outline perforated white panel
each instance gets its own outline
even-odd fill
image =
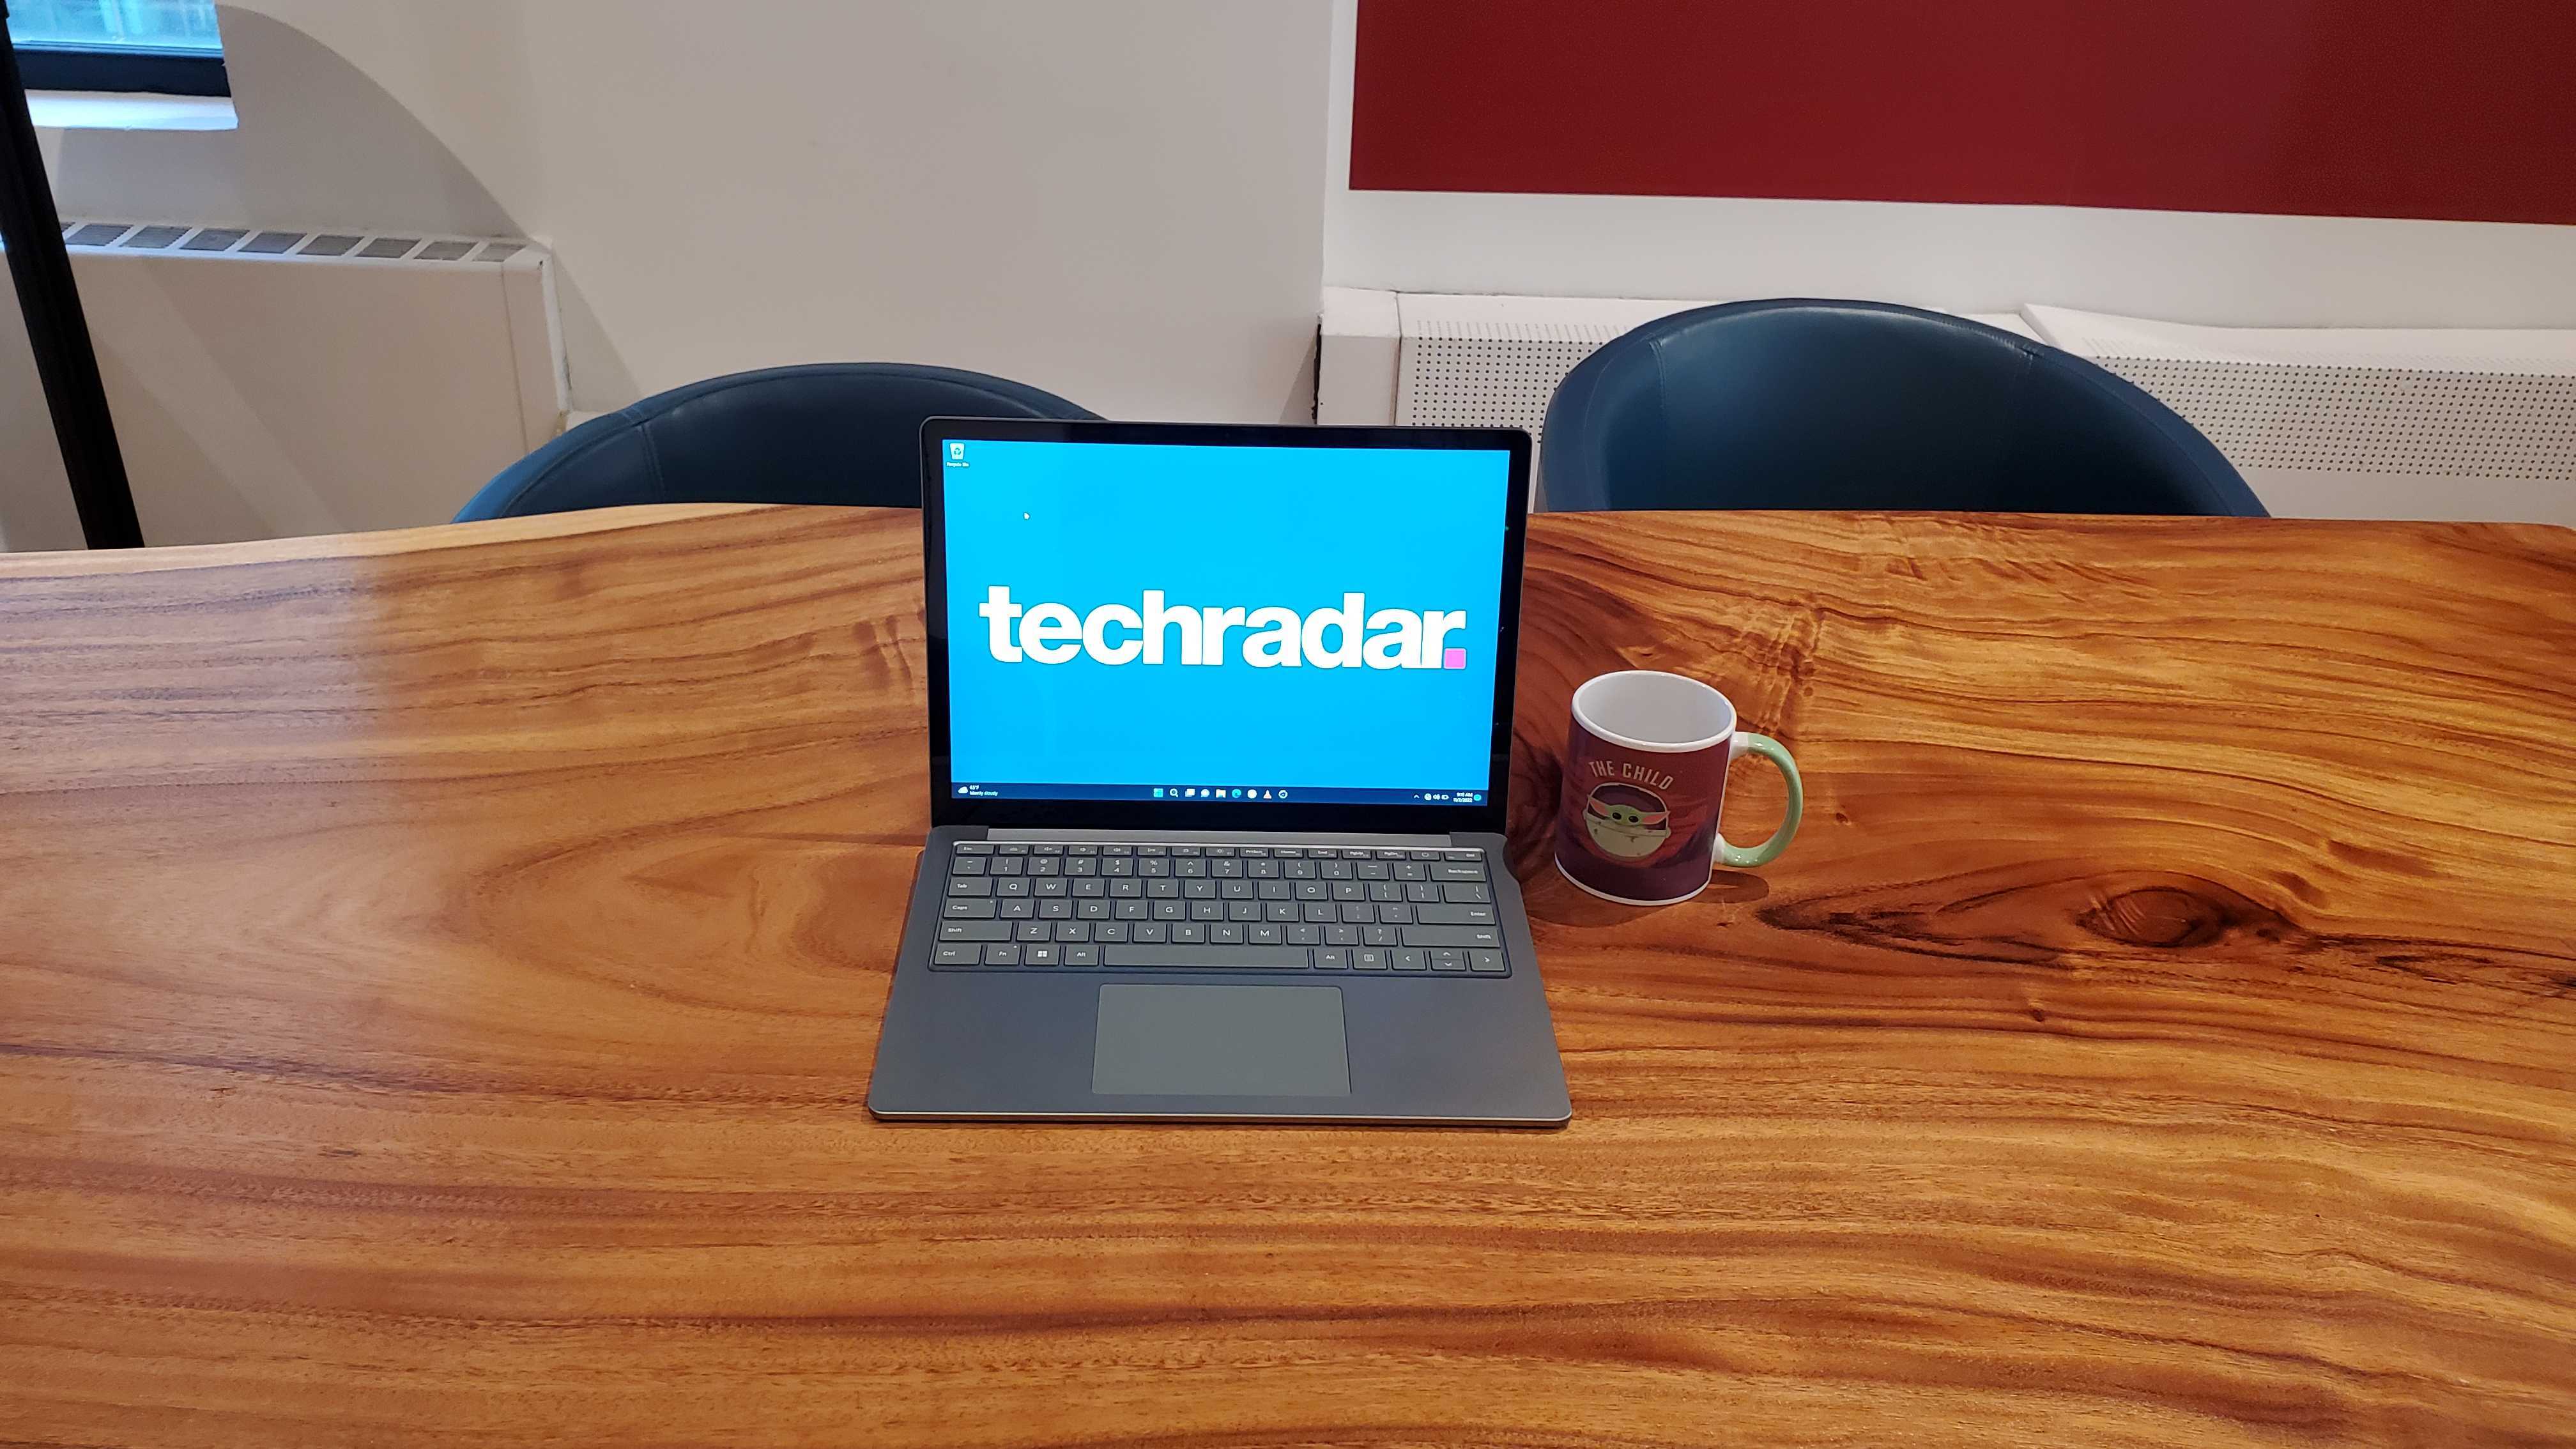
[[[2094,359],[2166,403],[2206,434],[2239,467],[2576,481],[2576,377],[2108,357]]]
[[[1545,411],[1558,383],[1579,362],[1626,329],[1606,324],[1453,322],[1432,321],[1404,336],[1398,383],[1397,420],[1404,423],[1522,427],[1541,437]]]

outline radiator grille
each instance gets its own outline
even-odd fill
[[[64,241],[71,247],[125,251],[175,250],[191,253],[278,256],[353,257],[385,261],[498,263],[530,248],[525,239],[497,239],[341,232],[310,232],[103,221],[71,221],[63,224]]]
[[[2576,376],[2557,376],[2106,356],[2092,359],[2157,397],[2200,429],[2239,467],[2549,480],[2576,480]]]
[[[1540,438],[1546,409],[1556,386],[1573,367],[1625,329],[1609,324],[1557,323],[1523,324],[1435,321],[1420,324],[1405,336],[1398,379],[1397,420],[1424,424],[1522,427]]]

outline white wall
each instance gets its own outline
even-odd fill
[[[1352,191],[1347,184],[1355,0],[1335,0],[1330,178],[1325,199],[1324,277],[1328,285],[1409,291],[1723,300],[1784,295],[1855,296],[1967,313],[2008,311],[2030,302],[2222,326],[2576,327],[2576,227],[2002,206],[1671,197],[1622,197]],[[1509,104],[1509,77],[1497,77],[1496,104]]]
[[[55,168],[64,213],[245,224],[415,228],[537,236],[559,260],[574,408],[599,411],[704,375],[794,361],[891,358],[970,367],[1015,376],[1111,415],[1252,420],[1304,417],[1318,283],[1330,0],[833,0],[253,0],[222,15],[241,124],[237,133],[68,134]]]

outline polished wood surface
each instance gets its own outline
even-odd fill
[[[2576,1443],[2576,533],[2504,526],[1767,515],[1540,517],[1530,547],[1514,831],[1577,1113],[1564,1132],[884,1125],[865,1115],[863,1090],[925,812],[917,518],[862,510],[636,510],[258,546],[0,560],[0,1443],[51,1445],[1412,1445]],[[1799,754],[1811,791],[1805,832],[1778,864],[1667,911],[1619,910],[1572,891],[1536,854],[1572,684],[1623,664],[1701,674]],[[1767,830],[1778,785],[1748,762],[1729,829]]]

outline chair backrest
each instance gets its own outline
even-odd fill
[[[1083,420],[1096,415],[1052,393],[1004,379],[964,370],[896,363],[831,363],[776,368],[728,375],[672,389],[573,428],[492,478],[456,516],[461,521],[643,503],[700,502],[806,503],[917,507],[919,503],[919,430],[925,419],[942,416]]]
[[[2233,467],[2196,428],[2142,390],[2092,363],[2028,338],[1945,314],[1870,302],[1794,299],[1726,304],[1687,311],[1645,325],[1605,345],[1566,375],[1547,409],[1541,465],[1549,510],[1676,508],[1904,509],[2263,516],[2265,511]]]

